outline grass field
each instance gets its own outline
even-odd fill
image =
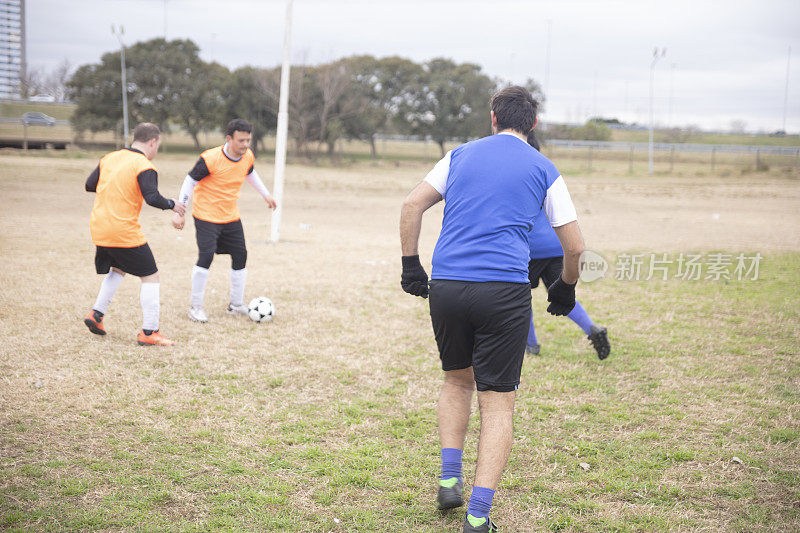
[[[338,167],[288,166],[282,242],[268,244],[269,218],[263,203],[247,185],[240,203],[249,247],[247,299],[264,294],[277,304],[275,320],[262,325],[226,316],[229,258],[219,255],[212,266],[206,298],[209,324],[192,324],[186,316],[195,248],[192,226],[179,233],[169,226],[170,215],[145,206],[141,218],[161,271],[161,330],[179,343],[171,349],[139,348],[134,341],[140,323],[139,280],[125,278],[106,317],[107,337],[91,336],[80,320],[94,301],[101,278],[95,274],[87,220],[94,196],[82,190],[99,154],[25,155],[0,153],[0,333],[0,530],[87,530],[458,531],[464,515],[434,511],[435,485],[438,469],[435,405],[441,374],[425,302],[400,291],[399,202],[430,168],[418,162],[355,163]],[[493,517],[507,531],[788,531],[800,528],[800,181],[777,171],[754,174],[629,176],[624,161],[604,172],[565,171],[589,249],[602,253],[613,267],[605,280],[578,285],[578,297],[593,318],[608,327],[613,354],[601,363],[573,323],[546,315],[543,290],[534,291],[534,313],[543,355],[526,359],[518,395],[512,456],[495,499]],[[615,280],[613,268],[622,253],[716,253],[762,253],[758,280]],[[195,157],[163,153],[157,159],[162,193],[174,197]],[[422,262],[429,263],[443,211],[439,205],[426,214],[421,242]],[[464,456],[468,488],[475,462],[478,421],[475,407]],[[262,162],[258,172],[271,185],[271,166]]]

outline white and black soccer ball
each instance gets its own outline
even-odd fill
[[[258,297],[251,300],[248,307],[249,307],[248,315],[251,320],[259,323],[271,321],[275,313],[275,307],[272,301],[265,297]]]

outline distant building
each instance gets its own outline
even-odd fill
[[[20,74],[26,69],[25,54],[25,9],[24,0],[0,0],[0,99],[20,99]]]

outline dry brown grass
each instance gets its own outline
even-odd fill
[[[281,243],[267,244],[270,217],[262,201],[246,186],[240,203],[249,248],[247,298],[265,294],[277,304],[275,321],[262,326],[226,316],[229,258],[220,255],[213,262],[205,301],[211,322],[197,325],[186,318],[192,265],[196,258],[193,227],[173,231],[167,214],[145,206],[141,219],[161,272],[161,330],[179,343],[173,349],[143,349],[134,344],[140,321],[137,279],[125,279],[108,313],[106,339],[89,335],[80,320],[94,300],[101,279],[95,275],[87,221],[94,195],[83,192],[83,182],[97,159],[0,155],[0,248],[0,334],[0,510],[7,515],[3,527],[97,529],[223,528],[308,530],[387,530],[386,517],[405,528],[434,531],[457,528],[459,517],[433,514],[431,489],[437,465],[434,410],[440,376],[425,303],[399,291],[399,202],[428,169],[421,163],[354,164],[337,168],[289,165]],[[535,312],[548,352],[526,363],[512,463],[498,494],[497,517],[509,530],[706,530],[757,529],[778,531],[799,527],[798,426],[797,293],[784,296],[798,278],[775,265],[763,285],[600,283],[585,287],[580,296],[592,314],[611,324],[616,351],[608,363],[598,366],[571,325],[544,318],[539,302]],[[606,177],[595,174],[567,177],[589,248],[603,252],[760,251],[778,265],[793,265],[800,250],[800,182],[780,177]],[[163,155],[157,159],[162,193],[174,197],[195,157]],[[439,228],[441,205],[426,215],[421,242],[423,260],[429,260]],[[579,457],[593,464],[590,473],[575,472]],[[272,183],[271,167],[257,167],[267,185]],[[474,461],[474,426],[466,462]],[[730,455],[739,453],[746,464],[731,464]]]

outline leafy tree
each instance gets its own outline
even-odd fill
[[[445,156],[444,144],[448,139],[455,138],[465,141],[472,137],[479,137],[490,133],[490,124],[488,118],[489,100],[496,86],[495,82],[481,72],[481,67],[474,64],[457,64],[448,59],[438,58],[430,61],[424,65],[424,73],[420,85],[410,90],[419,92],[411,98],[413,109],[411,114],[412,128],[418,133],[428,135],[439,145],[442,156]]]
[[[205,83],[203,76],[209,72],[206,65],[199,57],[199,48],[191,40],[177,40],[169,41],[160,38],[137,43],[126,49],[126,71],[129,114],[132,123],[148,121],[158,124],[164,131],[168,131],[171,118],[198,131],[210,125],[205,107],[183,106],[181,102],[189,95],[197,101],[215,101],[214,97],[206,98],[200,94],[204,91],[216,91],[216,86]],[[120,56],[119,52],[103,54],[100,64],[80,66],[68,83],[70,96],[77,104],[73,125],[79,131],[98,131],[112,129],[119,131],[122,122]],[[215,80],[219,69],[213,68]]]
[[[199,81],[190,85],[180,98],[176,99],[171,114],[176,122],[192,137],[196,149],[201,150],[198,136],[201,131],[215,130],[219,128],[224,119],[226,98],[230,74],[228,69],[216,63],[198,63],[194,71]]]
[[[589,120],[582,126],[572,129],[572,138],[576,140],[583,140],[606,141],[611,140],[611,129],[605,124],[595,120]]]
[[[270,79],[276,75],[275,69],[270,70],[258,69],[249,66],[240,68],[232,73],[228,81],[226,103],[223,122],[227,122],[235,118],[243,118],[253,123],[253,146],[257,149],[260,143],[263,149],[263,139],[266,134],[274,131],[277,125],[277,114],[278,110],[277,95],[274,96],[275,101],[273,106],[273,95],[266,91],[272,85],[265,80]],[[277,72],[278,88],[280,72],[278,68]]]

